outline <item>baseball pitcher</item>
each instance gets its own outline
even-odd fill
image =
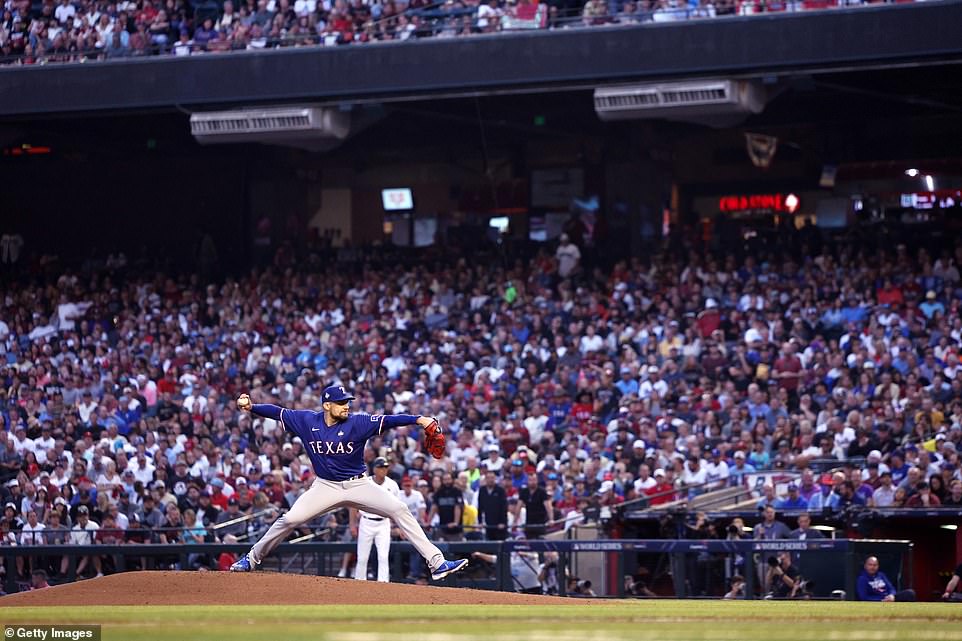
[[[253,404],[248,394],[241,394],[237,401],[238,408],[282,423],[287,431],[301,438],[318,479],[301,495],[287,513],[278,518],[251,550],[230,567],[231,571],[250,572],[297,527],[319,515],[340,507],[353,507],[394,521],[404,535],[425,559],[432,572],[432,580],[439,580],[466,567],[468,559],[448,561],[437,547],[430,542],[404,503],[396,496],[375,485],[367,475],[363,455],[366,443],[372,437],[394,427],[416,424],[425,429],[425,447],[433,457],[442,458],[445,451],[445,439],[443,431],[436,419],[422,416],[351,414],[350,403],[355,398],[341,386],[328,386],[322,394],[322,412],[289,409],[269,404]]]

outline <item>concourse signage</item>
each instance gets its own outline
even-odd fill
[[[798,196],[792,193],[785,194],[779,193],[772,194],[754,194],[730,195],[719,197],[718,210],[722,213],[734,216],[740,216],[756,214],[793,214],[799,210],[800,200]]]

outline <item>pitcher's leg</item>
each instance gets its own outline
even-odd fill
[[[427,562],[429,567],[433,571],[445,561],[442,553],[427,537],[404,503],[392,494],[384,491],[370,483],[365,483],[349,487],[346,499],[366,510],[391,519],[399,528]]]
[[[295,529],[304,523],[338,505],[346,497],[346,492],[342,490],[333,484],[328,484],[318,478],[311,487],[298,498],[288,512],[277,519],[263,536],[255,543],[249,554],[251,561],[258,564]]]
[[[377,551],[378,564],[377,579],[380,582],[390,582],[390,566],[389,553],[391,541],[391,521],[384,521],[377,529],[374,540]]]

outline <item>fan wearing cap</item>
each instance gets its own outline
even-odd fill
[[[351,532],[357,537],[357,563],[354,575],[355,580],[367,580],[368,562],[372,543],[376,546],[377,554],[377,582],[389,582],[389,555],[391,536],[391,523],[389,519],[362,509],[350,509]],[[396,497],[400,497],[400,489],[395,481],[387,476],[390,465],[384,457],[377,457],[373,463],[373,483]]]
[[[644,494],[649,497],[649,506],[655,506],[671,502],[675,500],[674,487],[673,483],[668,478],[664,469],[658,468],[654,473],[655,485],[645,490]]]
[[[385,491],[367,475],[363,456],[367,440],[387,430],[406,425],[416,424],[424,428],[436,425],[431,417],[407,415],[372,415],[350,412],[350,402],[356,398],[339,385],[331,385],[323,390],[321,412],[306,410],[292,410],[269,404],[253,404],[248,394],[241,394],[237,401],[238,409],[280,422],[286,430],[301,440],[317,477],[309,488],[294,502],[288,512],[277,519],[251,550],[230,567],[231,571],[250,572],[298,527],[315,517],[340,507],[349,506],[364,510],[374,515],[393,520],[405,536],[425,559],[432,571],[432,579],[439,580],[468,566],[467,560],[447,561],[440,550],[427,537],[404,503],[395,495]]]
[[[775,501],[775,507],[780,510],[787,509],[808,509],[808,501],[799,495],[799,488],[797,484],[793,482],[788,484],[787,489],[787,496],[781,497]]]

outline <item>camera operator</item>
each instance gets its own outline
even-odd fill
[[[781,551],[774,557],[769,557],[767,561],[769,566],[766,579],[769,590],[767,598],[791,598],[795,597],[800,587],[800,572],[792,563],[792,554],[787,551]]]
[[[743,576],[739,575],[733,575],[730,580],[731,589],[722,598],[728,600],[735,599],[745,599],[744,589],[746,584]]]
[[[560,578],[559,565],[560,558],[558,552],[550,551],[544,552],[544,562],[540,569],[538,577],[544,594],[554,595],[558,595]],[[567,574],[567,568],[565,568],[565,574]]]
[[[543,594],[541,579],[542,574],[539,570],[538,554],[531,552],[512,552],[510,556],[510,570],[516,591],[528,594]],[[497,563],[498,555],[489,554],[476,551],[471,554],[471,558],[493,565]]]
[[[646,568],[641,567],[636,575],[624,575],[624,588],[625,596],[630,596],[654,598],[658,596],[648,587],[646,579],[648,576],[648,572]]]
[[[745,527],[743,519],[735,517],[726,529],[726,533],[725,540],[740,540],[745,538]]]
[[[686,523],[686,538],[693,539],[703,539],[716,538],[715,533],[714,525],[707,517],[705,512],[700,511],[696,513],[694,523],[690,522]]]
[[[597,597],[596,593],[592,589],[592,582],[589,580],[581,580],[577,577],[569,577],[568,582],[568,596],[577,597]]]
[[[704,596],[709,594],[713,569],[716,563],[711,554],[706,551],[685,554],[686,566],[686,574],[689,586],[689,594],[693,596]],[[718,538],[714,525],[703,511],[696,512],[694,523],[686,522],[685,527],[685,538],[699,540],[714,539]]]
[[[744,521],[739,517],[735,517],[726,529],[725,540],[732,541],[742,540],[746,538]],[[732,553],[726,561],[726,574],[729,576],[744,574],[745,560],[745,556],[740,553]]]

